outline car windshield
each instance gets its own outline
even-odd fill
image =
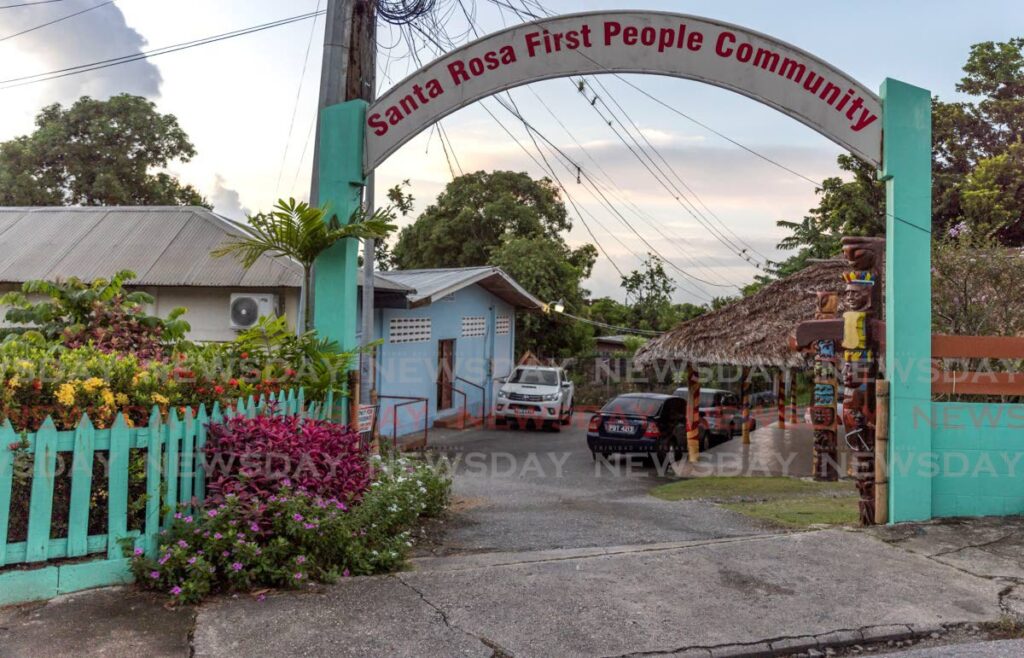
[[[619,415],[632,415],[649,417],[658,415],[664,401],[660,399],[637,397],[626,397],[624,396],[613,399],[604,406],[601,411],[602,414]]]
[[[531,369],[521,368],[514,371],[507,381],[511,383],[550,386],[558,386],[558,376],[556,371],[552,370]]]

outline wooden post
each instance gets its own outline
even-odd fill
[[[687,428],[687,441],[689,462],[694,463],[699,462],[700,444],[700,417],[699,413],[700,393],[700,378],[694,363],[687,363],[687,378],[689,401],[687,412],[688,419]]]
[[[888,479],[887,464],[889,432],[889,382],[885,380],[876,380],[876,389],[875,472],[875,524],[888,524]]]
[[[786,429],[786,424],[785,406],[786,404],[786,392],[785,379],[781,370],[776,374],[777,401],[778,425],[779,429]]]
[[[790,422],[795,425],[799,423],[797,404],[796,381],[796,375],[793,371],[789,371],[788,376],[788,387],[790,410]]]
[[[751,410],[749,397],[751,368],[748,365],[741,368],[741,394],[742,416],[742,427],[741,432],[743,445],[750,444],[750,424]]]
[[[353,428],[358,429],[359,418],[360,394],[360,379],[358,370],[353,370],[348,372],[348,400],[349,404],[348,413],[349,423]]]

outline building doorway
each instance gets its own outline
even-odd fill
[[[438,340],[437,396],[437,411],[450,410],[453,406],[453,389],[455,346],[455,339]]]

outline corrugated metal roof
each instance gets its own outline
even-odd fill
[[[76,277],[87,280],[109,276],[118,270],[129,269],[137,273],[136,285],[218,287],[300,287],[302,274],[301,266],[288,259],[263,256],[248,271],[233,257],[213,258],[209,253],[229,240],[245,235],[235,223],[202,207],[153,206],[149,207],[90,206],[86,207],[0,207],[0,282],[19,283],[30,280]],[[375,286],[382,290],[408,292],[408,288],[397,282],[375,277]]]
[[[532,310],[540,310],[545,305],[523,288],[511,277],[500,268],[489,266],[478,267],[388,271],[378,275],[414,289],[415,293],[409,295],[410,302],[414,306],[429,304],[468,286],[476,284],[503,300],[517,307]]]

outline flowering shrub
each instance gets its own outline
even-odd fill
[[[441,473],[425,463],[402,459],[389,462],[378,462],[377,477],[359,502],[352,503],[286,487],[262,500],[228,495],[220,504],[209,506],[192,516],[180,512],[174,524],[161,535],[161,543],[155,556],[147,556],[137,548],[132,563],[133,574],[143,587],[166,592],[178,603],[195,602],[214,592],[249,590],[258,587],[299,587],[308,582],[332,582],[339,578],[392,571],[403,566],[411,546],[411,530],[419,517],[441,513],[448,501],[450,481]]]
[[[205,450],[208,464],[213,466],[207,485],[208,496],[215,502],[220,502],[230,495],[246,500],[255,497],[261,499],[276,492],[282,485],[295,487],[315,495],[335,498],[347,502],[357,499],[370,484],[370,466],[362,449],[360,435],[346,426],[331,422],[300,418],[296,416],[273,416],[261,415],[254,418],[234,417],[221,424],[211,424]]]

